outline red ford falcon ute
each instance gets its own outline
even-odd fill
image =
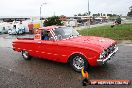
[[[47,27],[39,28],[35,33],[34,38],[18,38],[14,40],[12,44],[14,52],[15,51],[21,52],[23,57],[25,60],[29,60],[33,57],[36,57],[50,60],[58,62],[66,63],[70,63],[71,66],[75,71],[80,72],[84,65],[91,66],[97,66],[105,64],[118,50],[118,48],[116,45],[116,41],[112,40],[112,39],[100,37],[90,36],[83,36],[79,35],[79,33],[71,27],[65,27],[53,26],[49,26]]]

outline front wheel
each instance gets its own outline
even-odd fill
[[[79,55],[75,55],[70,58],[70,64],[73,69],[77,72],[81,72],[81,70],[84,66],[88,67],[88,62],[87,62],[85,57],[81,55],[77,54]]]
[[[22,51],[22,55],[25,60],[31,60],[31,57],[27,51]]]

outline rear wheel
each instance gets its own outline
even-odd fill
[[[81,72],[81,70],[84,66],[88,67],[88,62],[87,62],[85,57],[83,55],[77,54],[75,55],[73,55],[70,59],[70,64],[73,69],[77,72]]]
[[[31,57],[27,51],[22,51],[22,55],[25,60],[31,60]]]

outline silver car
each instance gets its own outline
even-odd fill
[[[8,32],[9,35],[12,35],[17,34],[16,29],[9,29]]]
[[[8,33],[8,29],[6,27],[2,27],[1,25],[0,30],[0,34],[7,34]]]

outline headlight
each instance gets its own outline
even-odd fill
[[[102,52],[100,55],[99,59],[103,59],[107,57],[108,55],[109,54],[113,52],[117,47],[116,45],[113,45],[104,50]]]
[[[114,45],[114,49],[118,48],[117,47],[117,45]]]
[[[107,53],[106,50],[102,50],[104,51],[100,54],[100,59],[106,58],[105,57]]]

